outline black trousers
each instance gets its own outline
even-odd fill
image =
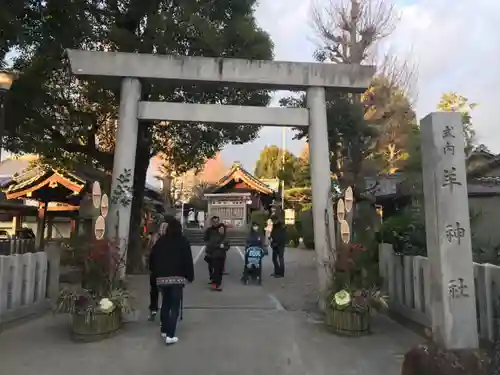
[[[278,248],[273,248],[272,253],[272,260],[274,267],[274,275],[279,276],[284,276],[285,272],[284,253],[285,250],[284,247],[276,247]]]
[[[179,317],[180,312],[183,289],[183,285],[169,285],[161,287],[162,297],[162,304],[160,313],[161,325],[161,332],[166,334],[168,338],[169,337],[175,337],[176,329]]]
[[[152,275],[150,275],[150,302],[149,309],[152,313],[154,310],[154,312],[158,311],[159,290],[157,285],[156,283],[156,279],[157,278]]]
[[[221,286],[223,276],[225,260],[224,258],[216,258],[211,260],[212,268],[212,275],[211,279],[213,283],[217,286]]]
[[[213,260],[211,259],[207,259],[207,261],[209,277],[210,280],[214,280],[212,279],[213,275]]]

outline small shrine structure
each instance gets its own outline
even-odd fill
[[[218,181],[215,187],[210,193],[206,193],[205,196],[208,200],[208,211],[207,220],[214,216],[218,216],[223,224],[229,227],[238,228],[246,226],[250,220],[250,216],[253,211],[262,209],[269,210],[277,198],[277,191],[267,184],[257,178],[243,168],[239,162],[235,162],[227,174]]]

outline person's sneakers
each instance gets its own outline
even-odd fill
[[[151,311],[148,319],[150,321],[154,321],[157,314],[157,311]]]
[[[176,337],[165,337],[165,343],[168,345],[174,344],[178,342],[180,340]]]
[[[164,339],[168,338],[167,337],[166,333],[161,332],[161,337]]]
[[[212,284],[211,286],[211,290],[214,291],[222,291],[222,287],[219,285],[218,287],[216,284]]]

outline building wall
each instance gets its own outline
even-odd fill
[[[500,245],[500,196],[479,196],[475,197],[469,197],[469,203],[471,214],[471,233],[474,238],[474,244],[478,244],[482,246],[493,247]]]
[[[500,245],[500,185],[497,178],[500,177],[500,167],[496,167],[486,172],[479,180],[474,179],[468,183],[469,205],[471,213],[471,234],[473,238],[473,245],[492,249],[493,248]]]
[[[54,218],[52,224],[52,238],[69,238],[71,231],[71,224],[69,218]],[[22,225],[24,227],[32,229],[35,235],[37,236],[37,228],[36,217],[31,216],[29,217],[24,217]],[[8,231],[10,235],[14,234],[12,226],[12,221],[0,221],[0,229]],[[48,227],[47,225],[45,235],[47,235]]]

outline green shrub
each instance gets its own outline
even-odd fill
[[[410,255],[426,255],[426,244],[425,227],[421,215],[410,210],[405,210],[390,217],[384,221],[378,234],[378,241],[392,244],[395,252]]]

